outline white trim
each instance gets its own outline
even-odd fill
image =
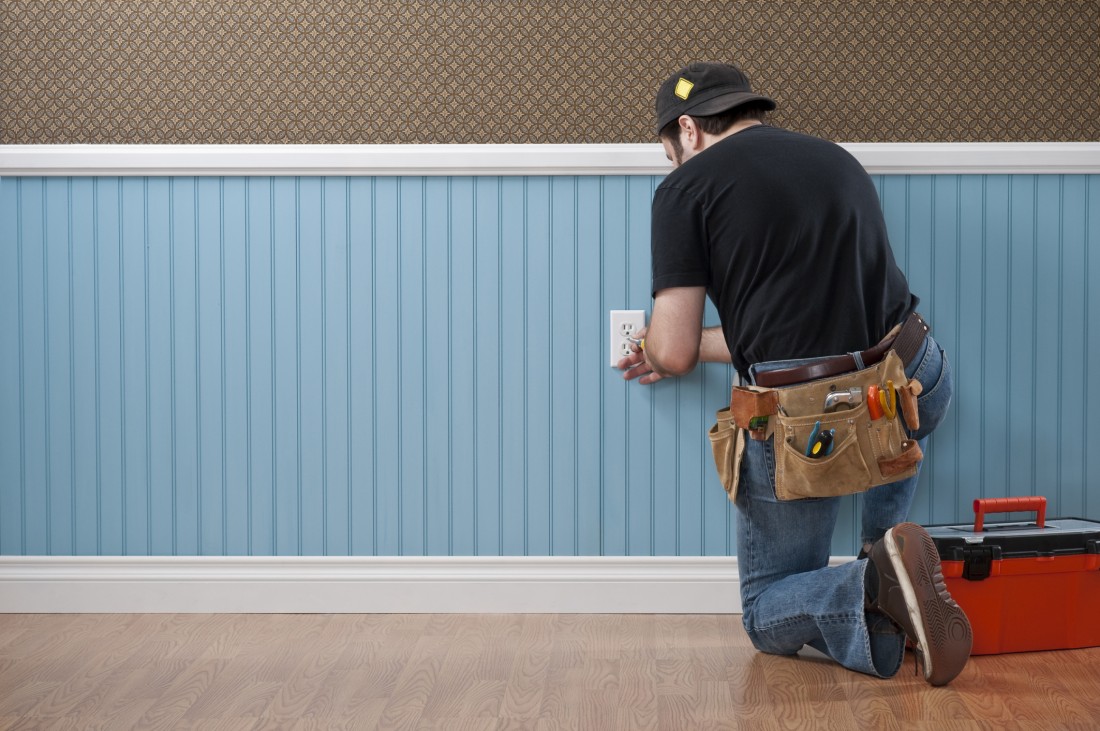
[[[228,176],[347,175],[364,176],[421,175],[663,175],[671,169],[659,144],[603,144],[581,145],[490,144],[482,145],[0,145],[0,176],[158,176],[169,175]],[[871,174],[1077,174],[1100,173],[1100,142],[1060,143],[843,143]]]
[[[607,145],[65,145],[59,146],[39,145],[0,147],[0,175],[347,175],[378,176],[401,175],[513,175],[664,174],[671,168],[659,145]]]
[[[741,611],[736,557],[557,557],[551,558],[517,557],[84,557],[2,556],[0,560],[0,613],[350,613],[735,613]]]

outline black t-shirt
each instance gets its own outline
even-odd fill
[[[917,306],[918,298],[912,295],[890,249],[885,223],[872,181],[859,162],[843,148],[826,140],[759,124],[717,142],[670,173],[655,192],[652,207],[652,238],[653,292],[670,287],[705,286],[718,311],[734,366],[744,375],[752,363],[827,355],[862,350],[876,343]]]

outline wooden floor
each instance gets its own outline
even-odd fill
[[[914,675],[912,657],[896,679],[878,680],[847,671],[809,650],[796,658],[765,656],[752,649],[736,615],[0,615],[0,729],[447,729],[819,729],[1100,729],[1100,649],[976,657],[950,687],[934,690]]]

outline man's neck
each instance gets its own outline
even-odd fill
[[[704,149],[726,138],[751,127],[758,126],[763,123],[758,120],[744,120],[736,123],[719,135],[712,135],[704,133],[707,144],[704,147]]]

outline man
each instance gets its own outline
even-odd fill
[[[652,207],[653,310],[643,346],[619,363],[626,377],[646,384],[690,372],[700,360],[732,363],[744,381],[766,386],[789,385],[821,363],[847,353],[854,370],[865,366],[859,356],[912,314],[918,302],[893,258],[879,202],[869,176],[851,155],[834,143],[766,125],[765,116],[776,103],[754,92],[742,71],[726,64],[694,63],[672,76],[661,86],[656,99],[657,132],[674,169],[655,192]],[[894,676],[902,664],[906,634],[911,639],[931,685],[946,685],[963,670],[971,648],[971,628],[963,612],[946,592],[936,548],[924,529],[905,521],[918,477],[871,489],[863,495],[861,557],[848,565],[827,567],[840,498],[779,501],[775,495],[773,438],[746,441],[736,501],[738,546],[744,625],[756,648],[768,653],[793,654],[808,644],[851,669],[881,677]],[[926,448],[928,435],[942,420],[952,396],[951,370],[943,352],[925,328],[919,332],[905,372],[924,386],[918,402],[920,430],[908,435]],[[719,312],[721,328],[702,328],[705,298],[709,295]]]

